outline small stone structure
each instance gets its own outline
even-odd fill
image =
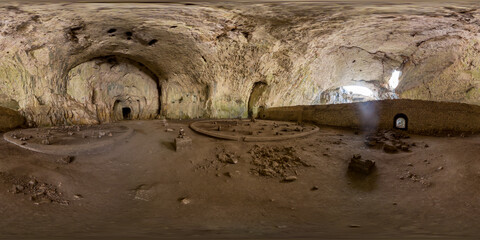
[[[177,152],[186,149],[190,148],[192,144],[192,140],[189,136],[188,138],[185,133],[183,128],[180,128],[179,133],[179,134],[175,139],[174,141],[175,149]]]
[[[351,159],[348,168],[348,170],[360,173],[362,173],[367,175],[371,173],[375,166],[375,162],[370,160],[361,160],[361,155],[359,154],[355,154]]]

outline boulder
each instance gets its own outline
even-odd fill
[[[0,108],[0,132],[3,131],[7,131],[22,126],[25,122],[25,118],[16,111],[7,108],[1,107]]]

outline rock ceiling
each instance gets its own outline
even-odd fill
[[[72,97],[72,78],[81,68],[83,78],[114,82],[113,76],[124,76],[130,73],[147,74],[154,84],[143,81],[133,84],[129,79],[130,88],[141,89],[151,85],[158,88],[158,93],[148,93],[160,98],[160,102],[146,101],[144,108],[159,107],[158,112],[170,118],[246,117],[249,112],[261,107],[320,104],[326,103],[322,97],[347,85],[365,86],[373,91],[377,99],[391,98],[393,90],[387,85],[393,71],[398,70],[402,72],[394,94],[400,98],[461,102],[480,105],[480,3],[408,3],[384,4],[323,2],[319,3],[286,2],[252,3],[228,2],[224,3],[37,3],[0,3],[0,105],[20,111],[32,125],[39,125],[104,122],[107,118],[97,105],[108,105],[104,97],[89,105],[79,100],[82,96]],[[113,58],[125,59],[123,66],[111,67],[117,71],[113,75],[99,65],[95,66],[95,60]],[[104,90],[90,86],[87,96],[102,94]],[[251,92],[255,92],[255,103],[250,100]],[[261,91],[255,90],[253,86],[262,86]],[[115,94],[107,101],[114,101]]]

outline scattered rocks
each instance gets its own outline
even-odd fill
[[[405,144],[402,144],[400,147],[401,150],[406,152],[409,151],[409,146]]]
[[[74,161],[74,157],[72,156],[65,156],[61,158],[56,161],[60,163],[67,164],[72,163]]]
[[[382,146],[383,150],[388,153],[395,153],[401,150],[406,152],[410,151],[410,144],[406,142],[402,141],[402,139],[406,139],[411,138],[403,132],[397,131],[385,130],[383,131],[379,131],[375,133],[367,135],[364,142],[367,146],[371,147]]]
[[[184,197],[180,198],[178,200],[181,204],[186,205],[190,204],[191,202],[192,201],[188,198]]]
[[[426,177],[420,176],[407,170],[405,174],[406,175],[400,176],[400,178],[401,180],[408,179],[412,180],[414,182],[419,182],[426,187],[431,186],[431,182],[426,179]]]
[[[355,154],[351,159],[348,168],[348,170],[360,173],[365,174],[367,175],[371,173],[375,166],[375,162],[371,160],[361,160],[361,155],[359,154]]]
[[[271,177],[278,177],[285,178],[289,176],[297,175],[296,170],[300,167],[310,167],[312,166],[303,161],[297,156],[296,151],[293,147],[283,147],[273,146],[275,147],[254,145],[249,151],[252,157],[251,164],[255,166],[255,168],[251,169],[251,173],[262,176]]]
[[[134,200],[149,201],[153,199],[154,197],[154,193],[151,189],[152,185],[142,184],[140,184],[133,190],[135,195],[134,196]]]
[[[224,148],[223,151],[217,154],[217,160],[223,163],[233,164],[237,164],[239,160],[239,156],[235,155],[237,154],[233,152],[227,152]]]
[[[445,169],[443,168],[445,167],[441,166],[436,169],[439,171]]]
[[[297,177],[295,176],[288,176],[284,178],[283,181],[284,182],[292,182],[297,180]]]
[[[314,191],[319,190],[319,187],[318,186],[314,186],[309,190]]]
[[[387,153],[397,153],[398,151],[398,149],[396,147],[389,144],[387,144],[385,143],[383,147],[383,151]]]
[[[74,196],[74,200],[78,200],[83,199],[83,196],[80,194],[75,194]]]
[[[50,145],[50,141],[48,139],[44,139],[44,141],[43,139],[41,143],[44,145]]]
[[[50,184],[39,182],[34,178],[26,177],[27,176],[18,177],[4,172],[0,172],[0,178],[3,182],[8,184],[12,184],[12,190],[10,191],[14,194],[19,194],[30,195],[30,200],[34,202],[34,204],[51,203],[56,203],[64,205],[68,205],[69,201],[64,199],[61,192],[58,192],[57,188]]]
[[[98,139],[99,138],[101,138],[105,136],[106,134],[107,133],[103,131],[99,131]]]
[[[164,131],[169,132],[173,132],[174,130],[175,129],[168,128]]]

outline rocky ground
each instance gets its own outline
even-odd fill
[[[257,120],[221,120],[217,121],[209,121],[202,123],[196,125],[201,129],[206,130],[212,132],[217,132],[223,134],[234,136],[252,136],[269,137],[283,135],[293,135],[297,133],[311,131],[315,129],[314,126],[303,124],[288,122],[275,121]]]
[[[66,126],[42,128],[24,129],[9,133],[11,138],[20,140],[22,145],[34,144],[53,145],[65,145],[88,144],[94,144],[104,138],[108,138],[126,132],[128,128],[122,126],[116,125],[77,125],[75,126]]]
[[[480,149],[478,136],[458,137],[430,137],[399,134],[392,131],[369,133],[323,127],[318,132],[306,137],[292,140],[260,143],[219,140],[197,134],[187,128],[189,121],[169,121],[167,127],[159,120],[147,121],[129,121],[120,123],[135,129],[135,134],[104,153],[93,155],[80,155],[66,161],[58,161],[60,157],[32,152],[0,140],[0,213],[0,236],[8,238],[50,238],[54,237],[103,238],[129,238],[133,237],[160,238],[174,237],[207,238],[409,238],[476,238],[480,233],[478,229],[480,210],[478,185],[480,181],[480,164],[476,158]],[[369,175],[347,169],[353,155],[361,155],[360,160],[375,161],[375,166]],[[181,127],[193,141],[192,149],[178,152],[174,150],[173,141]],[[387,144],[398,151],[385,151]]]

